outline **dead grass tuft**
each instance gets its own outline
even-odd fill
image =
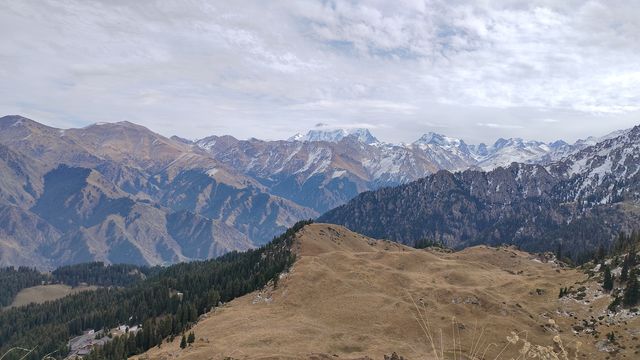
[[[484,337],[486,328],[477,329],[477,321],[469,344],[463,344],[463,339],[460,334],[461,323],[457,321],[456,317],[451,318],[452,327],[450,336],[451,348],[445,350],[445,344],[443,340],[443,330],[439,328],[439,340],[429,321],[425,304],[421,301],[417,302],[408,292],[407,294],[415,308],[414,318],[420,326],[426,342],[436,360],[485,360],[489,359],[498,360],[504,359],[515,360],[535,359],[548,360],[577,360],[582,342],[575,342],[575,349],[573,358],[570,357],[570,352],[565,346],[560,336],[556,335],[552,338],[553,346],[548,346],[532,343],[527,339],[528,332],[524,331],[517,333],[513,331],[505,337],[506,343],[500,348],[497,343],[488,343]],[[516,348],[520,347],[516,358],[503,356],[507,348]],[[552,319],[548,320],[553,323]]]

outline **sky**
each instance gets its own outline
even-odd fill
[[[405,0],[354,1],[340,0],[174,1],[0,0],[0,115],[19,114],[58,128],[80,127],[97,122],[132,121],[165,135],[177,135],[192,139],[227,134],[241,138],[282,139],[313,128],[367,128],[382,141],[410,143],[429,130],[461,138],[469,143],[492,142],[502,136],[550,141],[561,138],[569,141],[640,125],[640,1],[509,0],[477,1]]]

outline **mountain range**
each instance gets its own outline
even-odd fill
[[[212,136],[186,143],[194,145],[207,152],[216,160],[253,178],[271,189],[271,193],[294,201],[317,212],[322,213],[342,204],[361,192],[411,182],[441,170],[456,171],[474,168],[489,170],[516,162],[536,164],[545,164],[574,153],[607,138],[614,137],[617,132],[598,139],[593,137],[578,141],[571,145],[561,140],[549,143],[537,141],[526,141],[519,138],[499,139],[492,145],[467,145],[463,140],[429,132],[410,144],[398,144],[381,142],[366,129],[339,129],[319,130],[310,130],[306,135],[296,134],[287,140],[269,141],[255,139],[241,140],[228,136]]]
[[[0,263],[4,265],[25,265],[49,268],[64,264],[98,260],[109,263],[160,264],[213,257],[234,250],[245,250],[267,241],[299,219],[315,216],[316,212],[298,205],[289,200],[272,195],[258,182],[221,164],[196,147],[166,138],[133,123],[97,124],[80,129],[55,129],[19,116],[0,117],[0,167],[3,173],[0,189]]]
[[[306,134],[279,141],[240,140],[230,136],[211,136],[192,141],[176,137],[167,138],[131,122],[101,123],[77,129],[57,129],[20,116],[0,117],[0,247],[0,265],[26,265],[50,268],[65,264],[97,260],[109,263],[128,263],[154,265],[214,257],[229,251],[247,249],[265,243],[300,219],[313,218],[343,204],[363,192],[410,183],[430,175],[444,176],[441,170],[454,171],[472,169],[471,173],[482,174],[481,169],[491,169],[518,161],[527,169],[557,168],[551,178],[568,178],[570,173],[586,177],[577,173],[590,160],[582,158],[573,166],[556,160],[584,155],[587,148],[602,139],[589,138],[570,145],[562,141],[547,143],[517,139],[500,139],[493,145],[468,145],[462,140],[433,133],[426,134],[411,144],[382,143],[366,129],[313,130]],[[564,182],[567,192],[576,191],[572,184]],[[409,237],[398,237],[398,241],[409,241]],[[616,138],[614,133],[603,139]]]
[[[353,230],[369,236],[390,239],[413,245],[424,241],[441,243],[454,248],[461,248],[479,244],[515,244],[529,251],[543,251],[562,247],[575,258],[588,256],[600,246],[608,247],[620,232],[630,232],[640,227],[640,125],[555,161],[544,164],[515,163],[486,172],[473,169],[457,172],[441,171],[409,184],[362,193],[348,203],[320,216],[319,221],[344,225]]]

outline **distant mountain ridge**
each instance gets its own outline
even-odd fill
[[[531,251],[550,250],[562,245],[576,256],[595,250],[600,245],[607,246],[620,231],[628,232],[640,226],[640,126],[588,147],[559,160],[545,165],[516,163],[487,172],[472,170],[454,173],[442,171],[406,185],[363,193],[347,203],[321,216],[318,221],[339,224],[369,236],[392,239],[410,245],[424,239],[434,240],[456,248],[479,244],[515,244]]]
[[[230,136],[210,136],[189,143],[199,147],[218,161],[251,177],[270,188],[271,192],[321,213],[339,205],[361,192],[388,186],[394,186],[416,180],[440,170],[458,171],[472,168],[491,169],[501,166],[507,166],[513,162],[544,164],[576,152],[587,146],[590,140],[582,140],[570,145],[563,141],[556,141],[548,144],[537,141],[527,141],[520,139],[498,139],[494,145],[468,145],[462,140],[434,133],[427,133],[411,144],[393,144],[380,141],[367,129],[332,129],[313,129],[305,135],[297,134],[287,140],[267,141],[256,139],[240,140]]]
[[[0,246],[0,265],[35,265],[46,268],[83,261],[125,262],[154,265],[214,257],[229,251],[242,250],[265,243],[300,219],[312,218],[343,204],[363,192],[408,183],[443,170],[455,171],[509,163],[514,159],[534,163],[549,163],[557,154],[570,155],[594,141],[590,139],[571,145],[561,142],[548,144],[511,140],[498,141],[493,145],[467,145],[461,140],[433,133],[426,134],[412,144],[392,144],[381,142],[366,129],[317,129],[289,140],[265,141],[256,139],[240,140],[230,136],[211,136],[195,141],[175,137],[167,138],[132,122],[100,123],[77,129],[56,129],[20,116],[0,117]]]
[[[509,166],[512,162],[533,163],[546,163],[562,158],[603,140],[618,136],[628,130],[620,130],[598,138],[593,136],[586,139],[577,140],[574,144],[570,144],[561,139],[547,143],[534,140],[525,140],[521,138],[497,139],[493,145],[479,144],[467,144],[463,140],[432,132],[425,133],[417,140],[410,144],[399,144],[380,142],[368,129],[360,128],[353,129],[332,129],[324,130],[318,129],[310,130],[306,135],[298,134],[291,137],[286,141],[315,142],[323,141],[335,143],[349,136],[364,144],[391,149],[397,147],[413,148],[417,147],[427,153],[447,153],[449,158],[454,157],[458,158],[460,167],[456,169],[448,167],[446,161],[438,164],[442,169],[453,170],[462,170],[476,166],[488,171],[500,166]]]

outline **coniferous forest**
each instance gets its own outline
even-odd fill
[[[0,268],[0,308],[7,306],[11,303],[18,292],[22,289],[38,285],[47,280],[47,276],[34,269],[26,267],[21,267],[17,268],[11,267]]]
[[[159,271],[159,267],[151,268],[128,264],[116,264],[106,265],[101,262],[87,263],[63,266],[58,268],[52,272],[52,278],[58,282],[73,286],[77,286],[83,283],[92,285],[103,286],[129,286],[150,275]]]
[[[150,268],[127,264],[112,264],[106,265],[101,262],[93,262],[59,267],[50,274],[41,272],[34,268],[24,267],[12,267],[0,268],[0,308],[10,305],[19,291],[26,288],[43,284],[63,284],[75,287],[82,284],[101,286],[129,286],[158,271],[158,267]]]
[[[144,270],[149,276],[126,287],[107,287],[92,291],[83,292],[44,304],[33,304],[0,312],[0,355],[15,347],[34,349],[25,359],[39,359],[48,354],[61,359],[68,353],[67,342],[71,337],[80,335],[84,330],[110,328],[120,325],[142,325],[142,331],[124,336],[93,352],[89,359],[122,359],[161,344],[163,339],[182,335],[201,315],[222,302],[226,302],[262,287],[288,268],[295,261],[295,256],[290,250],[295,233],[311,221],[301,221],[263,247],[241,253],[233,252],[212,260],[184,263],[153,270],[128,269],[127,273]],[[2,360],[17,360],[23,358],[24,354],[13,350]],[[75,280],[74,272],[66,268],[59,271],[59,276],[70,276]],[[97,270],[89,277],[94,280],[101,276]],[[87,277],[73,281],[91,282]],[[91,267],[98,265],[78,265]]]

